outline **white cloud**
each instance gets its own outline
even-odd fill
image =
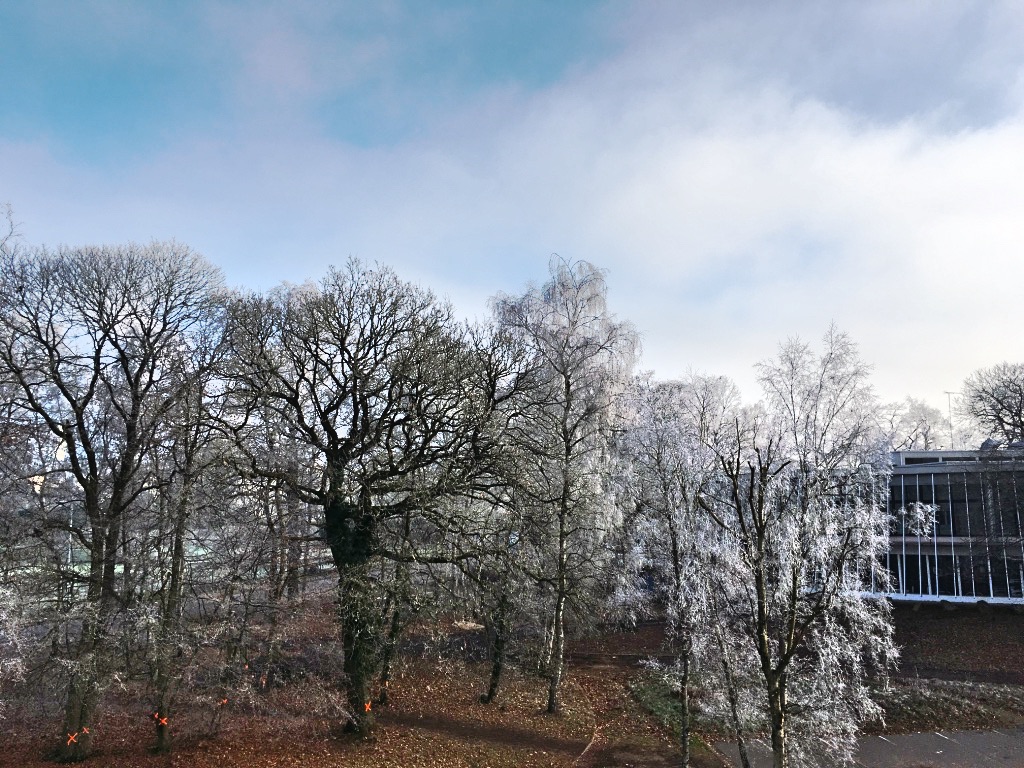
[[[306,102],[315,103],[323,64],[299,33],[259,22],[252,41],[268,40],[281,69],[259,56],[243,62],[242,81],[263,84],[297,109],[286,121],[208,135],[185,135],[163,153],[109,175],[55,160],[45,144],[0,144],[0,189],[10,196],[31,240],[89,241],[178,236],[226,266],[231,279],[265,287],[279,279],[302,280],[351,255],[391,263],[404,275],[451,296],[467,314],[481,313],[487,296],[541,278],[551,251],[609,268],[612,307],[646,332],[646,366],[674,376],[691,367],[731,375],[754,395],[751,366],[792,334],[816,340],[832,321],[859,341],[884,396],[895,400],[909,393],[939,405],[973,368],[1022,356],[1013,321],[1024,273],[1018,254],[1024,241],[1024,114],[1020,110],[1020,55],[1007,52],[1005,30],[1021,20],[1003,5],[972,27],[974,37],[961,45],[948,94],[932,80],[913,110],[899,110],[880,96],[858,95],[842,64],[873,53],[866,43],[887,24],[879,59],[856,64],[866,83],[876,84],[884,68],[899,62],[897,38],[916,25],[948,41],[967,11],[926,14],[851,3],[834,19],[754,12],[708,15],[674,28],[670,6],[626,29],[622,53],[540,92],[498,88],[454,111],[437,112],[414,138],[394,146],[362,150],[331,139]],[[909,38],[905,62],[917,70],[940,54]],[[992,107],[975,121],[948,115],[982,99]],[[800,51],[819,69],[801,74]],[[903,72],[895,92],[909,89],[913,78]],[[797,50],[774,53],[789,38]],[[260,119],[264,109],[252,107],[247,119]]]

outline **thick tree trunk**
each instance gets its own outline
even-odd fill
[[[345,691],[350,709],[350,720],[346,728],[363,736],[370,736],[376,720],[372,708],[371,688],[380,660],[380,618],[369,585],[369,564],[373,553],[374,537],[373,511],[368,495],[364,494],[358,504],[346,503],[343,499],[333,498],[325,509],[325,529],[335,565],[339,573],[338,590],[338,609],[344,652]]]
[[[351,719],[348,728],[362,736],[370,736],[375,725],[375,714],[372,710],[371,683],[373,679],[376,663],[376,644],[371,636],[369,623],[361,619],[352,611],[346,609],[344,619],[343,639],[345,658],[344,665],[346,693],[351,715]],[[350,591],[348,595],[349,600],[354,597]]]
[[[170,715],[169,706],[166,702],[166,698],[162,697],[160,706],[154,711],[155,733],[154,751],[158,753],[165,753],[170,751],[171,746],[171,742],[169,730],[169,721]]]
[[[64,720],[56,755],[59,762],[78,762],[91,756],[93,735],[91,730],[99,700],[102,670],[105,663],[104,631],[113,609],[113,595],[105,592],[114,586],[113,569],[106,567],[106,559],[113,559],[115,550],[109,545],[119,540],[119,529],[116,538],[111,539],[109,527],[105,533],[94,517],[93,524],[94,535],[90,555],[90,580],[85,603],[95,611],[83,621],[75,659],[76,664],[67,688]]]
[[[64,733],[56,754],[58,762],[79,762],[89,757],[92,751],[92,734],[91,729],[98,700],[98,689],[90,653],[80,659],[80,668],[75,673],[70,681],[65,706]]]

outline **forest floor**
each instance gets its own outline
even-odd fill
[[[296,683],[260,694],[259,703],[224,707],[214,728],[215,703],[197,702],[173,719],[174,752],[162,756],[148,753],[154,729],[143,700],[128,689],[108,693],[102,716],[95,725],[96,755],[87,764],[113,768],[191,767],[202,768],[341,768],[439,768],[658,767],[678,764],[678,747],[670,731],[636,699],[644,674],[639,661],[660,653],[661,629],[647,624],[637,630],[605,635],[573,647],[562,694],[563,710],[554,717],[543,712],[544,684],[539,678],[510,671],[496,703],[481,705],[477,698],[486,685],[487,666],[429,654],[403,658],[390,685],[391,705],[378,708],[379,728],[371,741],[356,741],[340,732],[338,719],[323,708],[323,692]],[[905,733],[923,730],[985,729],[1024,725],[1024,615],[1007,610],[966,607],[951,611],[930,607],[896,609],[897,640],[903,647],[900,672],[880,694],[886,713],[886,724],[868,729],[876,733]],[[53,765],[42,758],[52,743],[56,719],[53,712],[33,716],[23,707],[14,707],[3,722],[5,736],[0,765],[36,768]],[[724,764],[716,753],[697,743],[693,761],[694,768],[717,768]]]
[[[115,768],[191,767],[202,768],[371,768],[514,768],[609,766],[653,768],[679,763],[671,734],[632,697],[629,684],[639,671],[637,661],[659,651],[661,627],[651,626],[599,640],[600,649],[585,660],[571,660],[561,691],[562,710],[554,716],[544,712],[546,685],[539,677],[508,671],[496,702],[484,706],[478,699],[487,686],[488,665],[454,660],[445,653],[411,655],[399,661],[389,688],[390,705],[375,708],[379,724],[373,740],[359,741],[341,731],[339,719],[325,711],[323,691],[298,683],[261,693],[256,706],[230,704],[217,713],[213,702],[199,702],[171,719],[175,740],[171,754],[153,755],[147,750],[153,739],[152,714],[141,698],[126,690],[108,693],[102,715],[92,729],[97,752],[86,764]],[[0,756],[0,766],[53,767],[43,756],[52,745],[57,716],[32,717],[22,708],[14,708],[3,723],[7,734]],[[714,768],[722,763],[707,748],[693,765]],[[625,652],[622,658],[605,650],[609,645]]]

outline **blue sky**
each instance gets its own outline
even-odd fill
[[[1024,7],[1014,2],[573,2],[514,0],[487,2],[56,2],[0,2],[0,201],[10,201],[26,241],[53,245],[177,238],[222,267],[230,284],[258,288],[316,277],[351,255],[384,264],[450,298],[466,317],[483,314],[488,296],[543,278],[551,252],[607,268],[612,308],[644,334],[644,365],[666,378],[693,369],[730,375],[754,396],[752,366],[790,335],[816,340],[833,321],[857,340],[887,400],[911,394],[940,406],[971,370],[1023,354],[1015,320],[1024,282]]]

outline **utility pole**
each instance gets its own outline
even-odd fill
[[[950,434],[950,446],[952,450],[955,450],[955,437],[953,429],[951,402],[952,395],[957,393],[950,391],[944,391],[947,396],[948,414]]]

